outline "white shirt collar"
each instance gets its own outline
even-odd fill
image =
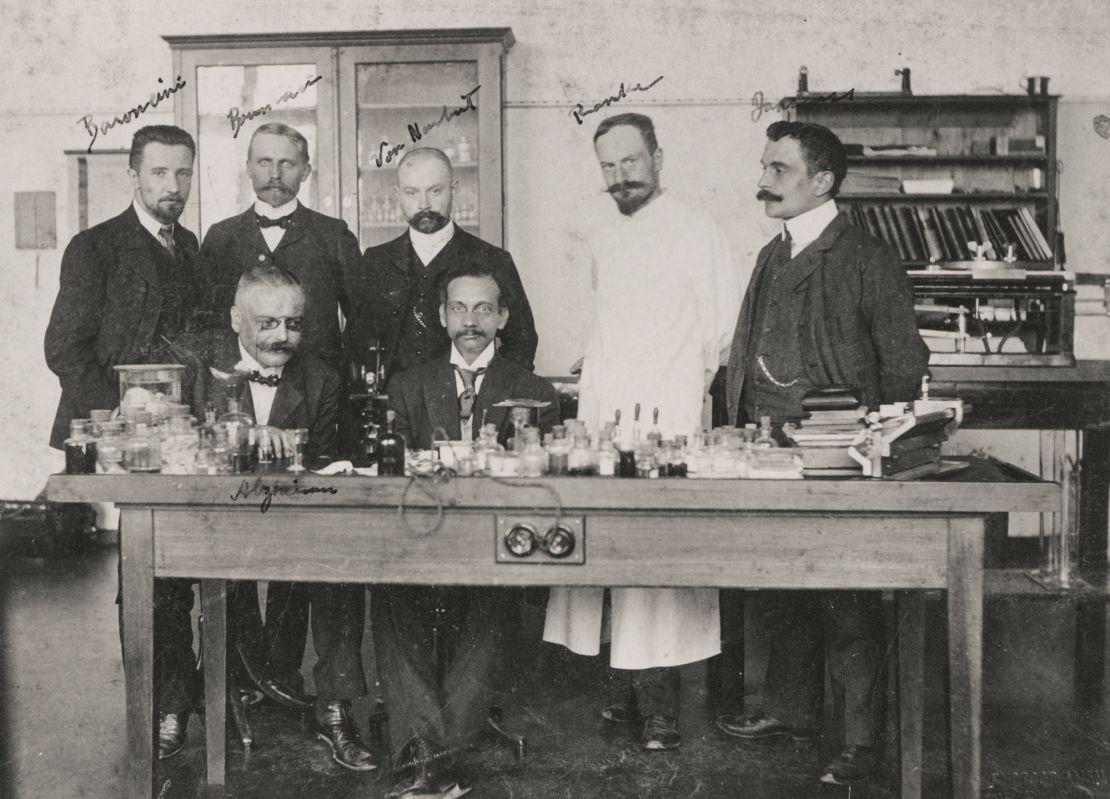
[[[154,218],[137,199],[133,199],[133,207],[141,225],[161,244],[160,230],[164,224]],[[173,227],[173,223],[171,223],[171,228]]]
[[[491,341],[487,346],[475,359],[473,363],[468,364],[453,342],[451,348],[450,363],[454,366],[471,370],[488,367],[496,351],[495,341]]]
[[[257,215],[272,219],[279,219],[292,213],[296,210],[299,204],[295,196],[292,200],[280,206],[274,207],[256,198],[254,202],[254,210]]]
[[[453,221],[449,220],[447,225],[439,230],[429,234],[420,231],[410,226],[409,230],[410,240],[415,251],[425,266],[429,264],[449,242],[455,231],[455,225]]]
[[[241,340],[239,340],[238,345],[241,356],[240,362],[236,365],[235,370],[243,372],[257,371],[263,375],[276,375],[281,376],[285,365],[270,367],[261,365],[245,348]]]
[[[789,220],[784,220],[782,235],[784,240],[788,229],[792,242],[792,257],[797,255],[807,246],[817,239],[824,230],[837,217],[838,211],[835,201],[830,200]]]

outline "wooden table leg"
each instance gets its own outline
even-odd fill
[[[204,621],[202,628],[204,655],[205,701],[206,717],[206,760],[208,785],[224,786],[226,777],[226,743],[225,734],[227,689],[226,682],[226,586],[225,580],[207,579],[201,581],[201,604]]]
[[[120,540],[124,666],[128,747],[128,762],[126,768],[125,795],[133,799],[151,797],[153,785],[153,744],[156,727],[153,694],[153,511],[125,508],[121,509]]]
[[[984,517],[976,519],[955,519],[949,522],[948,561],[948,614],[950,705],[950,757],[952,796],[973,799],[980,795],[982,678],[983,574],[984,540],[988,520]]]
[[[900,591],[896,593],[898,651],[898,670],[899,726],[901,775],[901,796],[905,799],[920,799],[922,786],[924,690],[924,594],[919,591]]]

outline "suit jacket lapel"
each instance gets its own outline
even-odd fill
[[[285,231],[275,250],[279,250],[286,247],[291,246],[305,236],[310,225],[309,215],[304,205],[298,202],[298,206],[292,215],[292,224]]]
[[[798,291],[815,270],[825,260],[825,254],[833,245],[850,223],[848,216],[844,213],[840,213],[829,223],[816,240],[798,255],[798,262],[796,266],[796,277],[793,289]]]
[[[155,241],[151,235],[142,225],[133,206],[129,206],[123,217],[122,235],[117,245],[121,251],[122,261],[143,280],[151,286],[160,286],[157,268],[153,260],[153,251],[156,247],[169,257],[162,246]]]
[[[437,426],[443,427],[451,440],[459,440],[461,436],[461,423],[459,415],[458,398],[453,367],[446,358],[436,361],[432,380],[424,385],[424,396],[429,425],[429,438],[435,440],[434,431]]]
[[[286,365],[282,373],[282,377],[277,389],[271,409],[268,424],[279,429],[291,429],[301,426],[296,423],[297,410],[304,401],[307,389],[304,372],[301,367],[301,362],[295,355]]]

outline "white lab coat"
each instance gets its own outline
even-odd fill
[[[741,279],[722,231],[710,215],[664,193],[629,217],[621,216],[603,225],[590,238],[595,274],[594,324],[585,355],[579,393],[579,416],[595,431],[620,408],[622,434],[630,435],[635,403],[641,403],[640,430],[644,436],[652,427],[652,409],[659,408],[659,426],[665,438],[700,430],[707,387],[729,350],[741,300]],[[705,588],[612,588],[610,624],[611,666],[624,669],[675,666],[704,659],[720,652],[718,590]],[[554,588],[550,593],[543,639],[583,654],[597,654],[601,643],[604,588]]]

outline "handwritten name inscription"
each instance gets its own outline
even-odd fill
[[[233,139],[237,137],[242,128],[248,121],[268,113],[273,110],[273,106],[293,100],[316,83],[324,78],[320,75],[308,79],[299,89],[285,92],[273,102],[242,113],[238,107],[233,107],[229,109],[227,117],[233,133]]]
[[[389,141],[380,141],[379,149],[374,158],[375,165],[379,168],[386,164],[390,164],[406,147],[409,143],[416,144],[428,133],[440,125],[450,121],[467,112],[479,108],[474,101],[474,95],[481,89],[479,85],[459,97],[464,101],[464,105],[449,110],[447,106],[443,104],[441,115],[436,120],[424,124],[412,123],[407,126],[407,131],[410,141],[391,145]]]
[[[753,110],[751,116],[753,123],[759,121],[764,113],[774,111],[782,112],[797,106],[797,98],[783,98],[777,103],[773,103],[765,99],[764,93],[760,90],[755,92],[752,99]],[[854,88],[842,93],[832,92],[826,95],[812,95],[804,98],[807,103],[834,103],[844,101],[850,101],[854,99]]]
[[[263,481],[261,477],[257,477],[253,482],[244,478],[235,492],[229,496],[233,502],[259,496],[263,497],[260,506],[260,511],[264,514],[269,508],[274,496],[303,495],[321,493],[338,494],[337,488],[330,486],[300,486],[296,478],[290,483],[276,483],[270,484]]]
[[[646,92],[662,80],[664,76],[660,76],[645,86],[639,83],[627,88],[623,82],[620,85],[617,93],[602,100],[587,109],[583,103],[575,103],[571,113],[578,125],[584,125],[583,118],[627,97],[629,92],[639,91]]]
[[[162,101],[168,98],[184,87],[188,83],[178,75],[174,84],[151,94],[148,100],[135,106],[105,122],[96,122],[91,114],[84,115],[78,121],[84,125],[86,132],[91,138],[86,152],[91,152],[99,135],[106,134],[114,127],[128,124],[152,108],[156,108]],[[163,84],[163,79],[158,77],[157,82]]]

